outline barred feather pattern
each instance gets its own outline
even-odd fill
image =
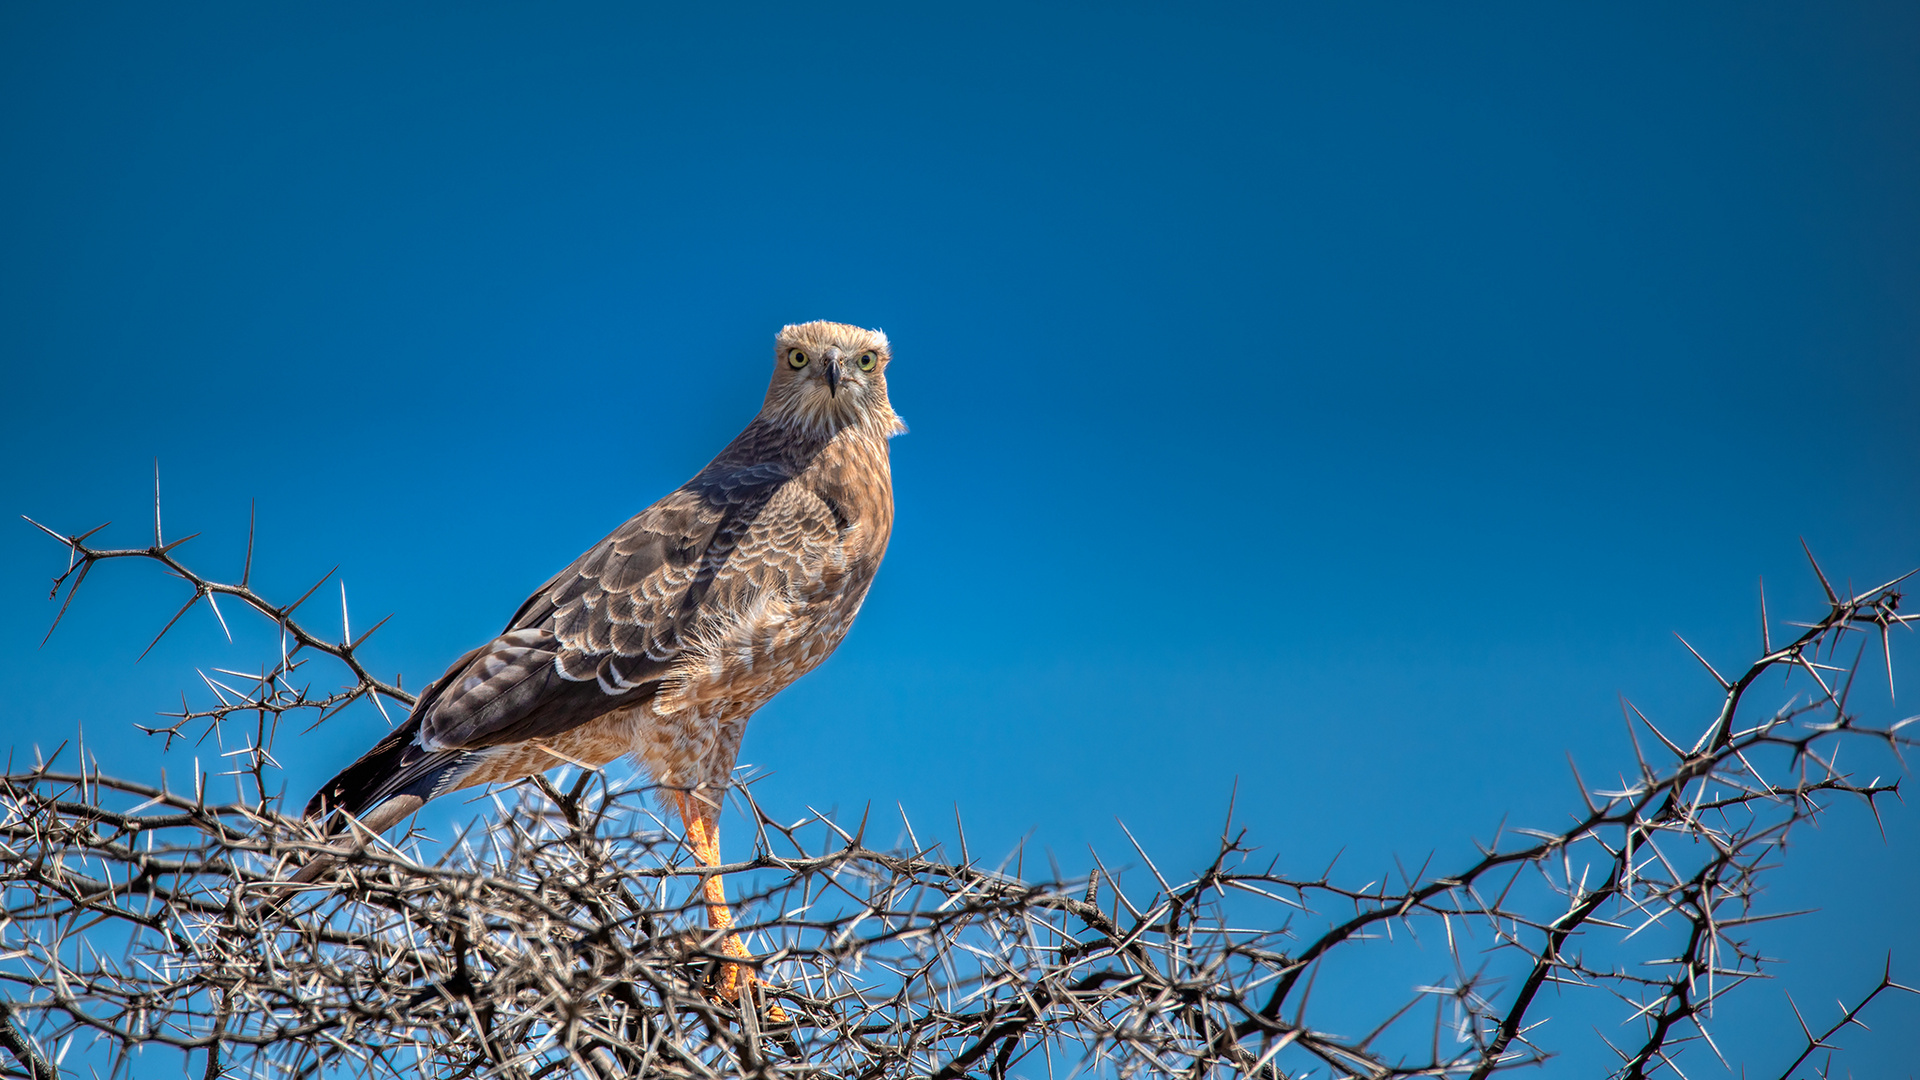
[[[426,798],[473,785],[514,780],[567,764],[600,766],[625,754],[665,787],[694,790],[725,785],[750,716],[777,693],[827,658],[845,637],[885,553],[894,516],[887,440],[905,429],[887,397],[888,341],[880,332],[823,321],[786,327],[776,338],[774,374],[760,414],[695,477],[607,535],[526,599],[498,637],[465,655],[423,692],[407,722],[319,791],[307,809],[315,816],[337,807],[359,815],[399,793]]]

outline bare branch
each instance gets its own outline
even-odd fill
[[[0,779],[0,1042],[24,1076],[53,1078],[70,1052],[108,1076],[132,1076],[134,1056],[170,1046],[207,1076],[552,1076],[1005,1078],[1024,1061],[1124,1075],[1477,1079],[1546,1060],[1542,990],[1610,996],[1637,1033],[1617,1048],[1622,1078],[1673,1069],[1694,1045],[1735,1055],[1701,1024],[1719,997],[1772,973],[1746,928],[1795,914],[1761,906],[1762,884],[1795,829],[1848,798],[1873,809],[1899,782],[1857,779],[1836,766],[1843,746],[1909,747],[1908,720],[1880,721],[1852,702],[1852,666],[1820,662],[1847,633],[1886,634],[1899,617],[1897,582],[1843,601],[1826,582],[1830,609],[1782,646],[1763,628],[1760,656],[1730,678],[1691,751],[1626,704],[1637,769],[1614,788],[1589,786],[1569,757],[1580,799],[1561,828],[1502,827],[1472,859],[1353,883],[1327,869],[1301,877],[1256,857],[1231,809],[1208,865],[1190,874],[1156,861],[1128,834],[1140,862],[1131,880],[1093,854],[1087,876],[1031,880],[976,861],[956,820],[957,861],[908,823],[902,851],[867,846],[864,816],[852,829],[813,810],[785,824],[736,785],[758,836],[750,859],[703,870],[655,812],[654,792],[587,770],[494,793],[492,815],[445,842],[366,828],[331,837],[277,808],[276,733],[284,716],[326,717],[361,699],[410,705],[413,697],[370,675],[358,652],[385,620],[353,638],[343,586],[340,641],[321,640],[294,616],[332,572],[284,608],[252,591],[253,528],[239,585],[197,576],[162,542],[157,503],[153,546],[111,551],[34,524],[68,548],[66,607],[93,564],[124,558],[157,562],[193,590],[185,606],[230,595],[270,623],[281,646],[252,673],[217,666],[154,734],[215,739],[222,773],[197,770],[190,790],[101,774],[81,747]],[[1351,1034],[1335,1030],[1317,976],[1359,953],[1415,940],[1445,943],[1445,977],[1381,985],[1372,1015]],[[728,874],[764,986],[737,1001],[721,1000],[712,982],[729,956],[703,922],[702,881]],[[1898,982],[1887,972],[1780,1075],[1790,1075]],[[1746,704],[1757,677],[1772,670],[1789,678],[1785,703]],[[1671,753],[1657,764],[1640,754],[1634,716]],[[334,689],[310,689],[314,656],[340,664]],[[226,803],[215,780],[228,775],[240,794]]]

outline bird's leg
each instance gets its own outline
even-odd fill
[[[699,794],[674,792],[674,797],[685,827],[687,838],[698,863],[710,870],[721,865],[718,837],[718,809]],[[725,899],[723,883],[718,874],[707,876],[702,885],[709,930],[726,932],[720,949],[726,956],[744,958],[750,955],[737,933],[733,932],[734,919]],[[757,981],[753,973],[739,963],[727,962],[722,965],[717,991],[721,999],[731,1002],[738,1000],[745,985]],[[778,1022],[786,1020],[786,1013],[776,1002],[768,1008],[768,1019]]]
[[[717,825],[717,808],[710,808],[705,800],[696,794],[675,792],[674,797],[685,827],[687,839],[699,864],[708,869],[721,865]],[[702,887],[709,929],[728,932],[721,948],[729,956],[748,956],[737,935],[730,932],[735,921],[725,900],[723,884],[719,875],[711,875],[703,881]]]

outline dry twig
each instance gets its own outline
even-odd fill
[[[157,561],[193,587],[192,603],[231,596],[278,626],[282,653],[255,676],[203,676],[216,705],[179,711],[159,732],[169,739],[195,725],[247,725],[242,765],[253,798],[229,803],[99,773],[80,747],[0,780],[1,1042],[23,1076],[51,1077],[75,1042],[110,1075],[135,1075],[141,1058],[167,1046],[199,1059],[210,1076],[646,1076],[996,1077],[1069,1068],[1179,1076],[1479,1077],[1542,1060],[1540,991],[1552,985],[1614,995],[1638,1034],[1618,1045],[1620,1077],[1652,1076],[1710,1033],[1706,1023],[1719,996],[1765,973],[1746,928],[1776,915],[1757,906],[1758,883],[1791,831],[1840,798],[1875,803],[1898,782],[1861,782],[1832,764],[1843,742],[1909,746],[1903,722],[1869,724],[1848,704],[1855,664],[1831,663],[1844,640],[1904,625],[1897,582],[1828,602],[1826,612],[1731,679],[1714,672],[1725,697],[1689,748],[1632,710],[1638,772],[1611,789],[1588,789],[1566,828],[1507,831],[1466,865],[1359,885],[1282,873],[1229,828],[1209,866],[1187,880],[1166,879],[1141,852],[1152,883],[1130,887],[1103,867],[1081,881],[1025,882],[932,847],[883,852],[816,813],[784,825],[737,790],[759,830],[753,857],[729,867],[768,986],[793,1020],[770,1026],[759,1007],[735,1011],[702,992],[720,945],[699,930],[699,871],[654,814],[648,793],[593,774],[523,786],[496,800],[499,811],[446,844],[369,838],[294,896],[271,887],[333,843],[279,812],[272,746],[281,716],[326,715],[358,699],[412,699],[369,673],[356,654],[369,633],[330,643],[295,621],[297,608],[192,573],[161,538],[157,506],[152,546],[109,551],[51,531],[70,551],[67,604],[94,564],[125,557]],[[1371,1030],[1339,1032],[1315,1020],[1314,977],[1370,940],[1399,931],[1446,944],[1447,978],[1381,996]],[[1750,717],[1757,678],[1780,670],[1812,691]],[[293,680],[312,654],[343,665],[345,686],[316,696]],[[1897,981],[1888,974],[1786,1069],[1789,1076]]]

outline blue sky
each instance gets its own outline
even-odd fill
[[[819,317],[884,327],[896,345],[892,395],[913,431],[893,444],[899,519],[886,567],[842,652],[756,717],[744,748],[774,806],[904,807],[919,824],[964,816],[974,850],[1120,851],[1119,816],[1164,863],[1202,859],[1237,780],[1239,818],[1288,866],[1464,853],[1503,818],[1554,825],[1576,801],[1564,759],[1604,776],[1628,762],[1619,695],[1688,731],[1710,719],[1714,688],[1672,634],[1728,667],[1755,651],[1759,578],[1777,618],[1811,615],[1819,595],[1798,543],[1862,586],[1920,565],[1920,18],[1902,5],[1440,5],[715,7],[695,12],[616,5],[92,5],[0,7],[0,426],[6,511],[139,544],[159,459],[169,528],[202,572],[238,574],[250,502],[258,508],[260,587],[288,599],[338,563],[360,626],[393,611],[369,658],[417,687],[498,627],[527,592],[597,537],[690,475],[753,414],[779,325]],[[5,742],[53,745],[81,724],[105,763],[151,771],[158,751],[131,726],[176,703],[196,666],[258,659],[199,611],[138,666],[134,659],[179,601],[177,585],[135,566],[104,567],[44,649],[60,548],[24,524],[0,527]],[[1846,812],[1789,853],[1776,900],[1823,910],[1776,932],[1790,990],[1817,1003],[1870,985],[1886,948],[1919,979],[1920,813],[1892,806],[1882,838]],[[1755,986],[1724,1025],[1752,1069],[1781,1064],[1792,1021],[1778,986]],[[384,730],[369,711],[284,745],[300,797]],[[1848,1063],[1863,1075],[1912,1068],[1920,1011],[1892,1002]],[[1553,1076],[1604,1067],[1574,1030]]]

